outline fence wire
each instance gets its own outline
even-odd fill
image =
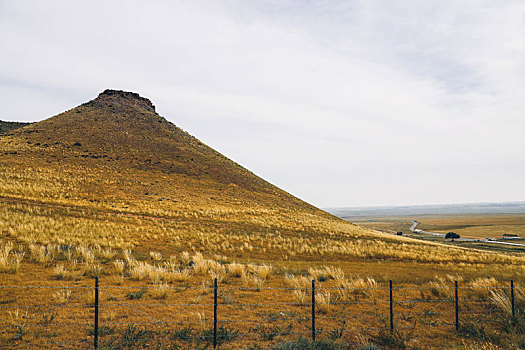
[[[437,327],[458,328],[464,322],[473,320],[489,324],[497,323],[502,317],[510,318],[509,310],[496,303],[492,293],[497,292],[508,298],[515,293],[507,286],[482,287],[472,286],[419,286],[371,287],[367,288],[315,287],[264,287],[258,288],[228,286],[224,287],[158,286],[137,287],[113,286],[86,287],[82,286],[0,286],[0,348],[92,348],[97,338],[98,344],[119,342],[119,336],[140,337],[153,341],[183,343],[233,344],[248,338],[258,342],[269,342],[297,337],[325,337],[331,339],[344,338],[350,331],[373,332],[411,330],[420,327]],[[11,294],[6,296],[5,291],[31,290],[33,295],[22,302]],[[49,303],[52,292],[64,299]],[[149,290],[154,293],[167,290],[166,294],[147,294]],[[96,304],[95,292],[103,299]],[[516,312],[513,298],[512,313]],[[520,287],[512,285],[514,289],[521,291]],[[36,301],[31,305],[27,300]],[[95,319],[95,309],[99,317]]]

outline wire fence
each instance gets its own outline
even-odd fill
[[[0,286],[0,348],[60,348],[64,349],[138,347],[158,343],[189,347],[238,348],[239,344],[268,344],[300,337],[314,339],[344,339],[349,343],[358,334],[372,338],[382,334],[440,327],[448,331],[461,331],[461,327],[468,322],[490,324],[513,319],[524,311],[516,303],[516,292],[523,296],[523,290],[512,281],[502,286],[478,286],[462,285],[456,281],[450,285],[416,286],[396,286],[392,281],[374,287],[352,288],[318,286],[315,281],[300,287],[243,287],[228,285],[221,286],[216,278],[210,286],[182,286],[160,285],[137,287],[102,285],[97,277],[94,286]]]

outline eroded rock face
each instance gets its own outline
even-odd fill
[[[155,107],[149,99],[142,97],[137,93],[120,90],[115,90],[107,89],[99,94],[96,100],[111,103],[117,103],[127,105],[139,106],[148,110],[155,112]]]

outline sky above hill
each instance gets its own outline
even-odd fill
[[[258,175],[312,204],[323,207],[504,201],[525,200],[525,2],[521,1],[260,1],[55,1],[0,0],[0,120],[37,121],[89,101],[106,88],[134,91],[152,100],[161,115]]]

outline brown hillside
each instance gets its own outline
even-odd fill
[[[365,261],[411,262],[421,264],[489,264],[499,270],[499,264],[511,265],[504,270],[515,274],[514,266],[522,266],[523,258],[499,254],[486,253],[413,240],[386,234],[354,225],[326,213],[300,200],[272,185],[220,154],[158,115],[150,101],[134,93],[106,90],[95,99],[71,110],[37,123],[0,135],[0,242],[12,241],[27,246],[34,244],[54,244],[125,249],[130,248],[141,254],[158,251],[167,257],[185,251],[202,252],[208,256],[220,255],[247,261],[261,260],[269,262],[291,261],[301,264],[312,262],[361,263]]]
[[[21,128],[25,126],[30,125],[30,123],[16,122],[14,122],[0,121],[0,133],[8,132],[14,130]]]
[[[135,93],[111,90],[106,90],[95,99],[71,110],[5,135],[2,139],[3,151],[0,158],[4,164],[13,162],[19,165],[38,165],[50,169],[76,167],[88,172],[110,173],[120,179],[141,180],[133,184],[127,183],[125,187],[111,185],[94,189],[83,189],[89,192],[95,191],[93,200],[104,200],[109,195],[131,199],[152,197],[159,199],[199,202],[219,201],[225,204],[238,204],[247,201],[270,205],[288,206],[314,210],[312,207],[272,185],[222,155],[157,114],[151,102]]]

